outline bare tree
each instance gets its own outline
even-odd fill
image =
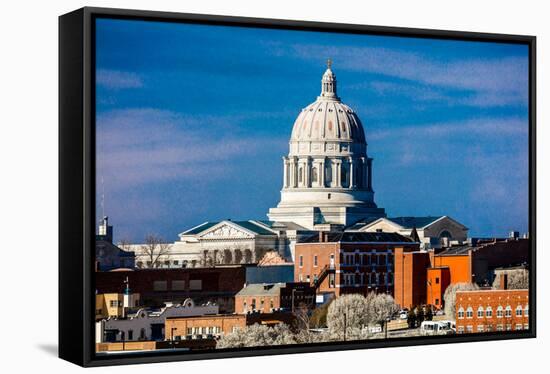
[[[466,291],[471,290],[476,290],[480,288],[477,285],[472,283],[455,283],[448,286],[444,294],[444,298],[445,304],[444,308],[446,317],[453,320],[455,319],[456,307],[456,292],[460,290]]]
[[[284,324],[279,324],[273,327],[269,327],[265,325],[255,324],[237,330],[225,335],[223,335],[217,343],[217,348],[236,348],[251,347],[268,346],[288,344],[294,344],[298,343],[296,335],[292,333],[288,325]]]
[[[362,330],[368,323],[368,312],[369,306],[367,300],[364,296],[357,294],[350,294],[348,295],[342,295],[331,303],[328,309],[327,320],[327,324],[329,331],[330,339],[341,340],[345,340],[350,338],[351,334],[356,335],[357,332]]]
[[[145,260],[145,267],[155,268],[161,266],[163,262],[169,260],[170,256],[170,249],[171,245],[167,243],[159,236],[152,234],[150,234],[145,237],[145,243],[141,247],[141,255]]]
[[[132,246],[130,240],[126,238],[122,238],[117,245],[120,248],[125,251],[132,251]]]
[[[399,308],[394,299],[391,295],[382,293],[378,294],[374,293],[369,293],[366,298],[367,300],[368,310],[367,319],[369,324],[373,324],[384,323],[394,315]]]

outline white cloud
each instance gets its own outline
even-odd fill
[[[296,57],[308,60],[316,60],[321,56],[331,56],[336,70],[341,69],[379,74],[432,86],[450,89],[466,91],[466,98],[459,101],[460,104],[486,107],[508,105],[512,104],[526,106],[528,99],[528,57],[508,57],[496,59],[472,59],[448,62],[426,57],[418,53],[390,50],[385,48],[363,47],[338,47],[315,45],[305,45],[297,44],[292,47],[292,52]],[[432,99],[438,100],[437,96]]]
[[[216,130],[229,127],[237,128],[240,118],[229,116],[189,116],[167,111],[146,108],[140,109],[113,110],[98,116],[97,131],[97,159],[98,175],[102,175],[111,188],[122,189],[132,186],[178,180],[182,181],[195,178],[222,179],[232,175],[238,164],[231,161],[240,157],[252,157],[264,150],[286,144],[286,140],[253,136],[226,136],[232,131],[222,131],[220,136]]]
[[[140,76],[134,73],[121,71],[103,69],[99,69],[96,73],[96,84],[112,90],[135,88],[139,88],[143,86],[143,82]]]

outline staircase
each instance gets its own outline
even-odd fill
[[[327,276],[327,275],[331,273],[335,274],[335,270],[334,266],[332,266],[326,265],[321,271],[318,277],[316,277],[318,278],[313,280],[313,285],[317,291],[323,281]]]

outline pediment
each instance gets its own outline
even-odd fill
[[[254,233],[241,227],[237,225],[228,223],[227,222],[223,222],[205,231],[198,236],[202,239],[233,239],[254,238]]]

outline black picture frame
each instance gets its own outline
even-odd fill
[[[237,357],[389,347],[512,339],[536,337],[536,105],[536,36],[511,35],[362,25],[206,15],[151,11],[86,7],[59,17],[59,357],[81,366],[98,366]],[[529,47],[529,223],[530,251],[529,255],[530,277],[529,299],[530,303],[529,330],[514,332],[473,334],[423,338],[400,338],[381,340],[252,348],[214,351],[171,352],[131,353],[109,356],[96,356],[94,348],[94,262],[95,182],[95,91],[94,20],[99,17],[109,18],[242,26],[246,27],[319,31],[340,33],[382,35],[408,37],[524,44]]]

